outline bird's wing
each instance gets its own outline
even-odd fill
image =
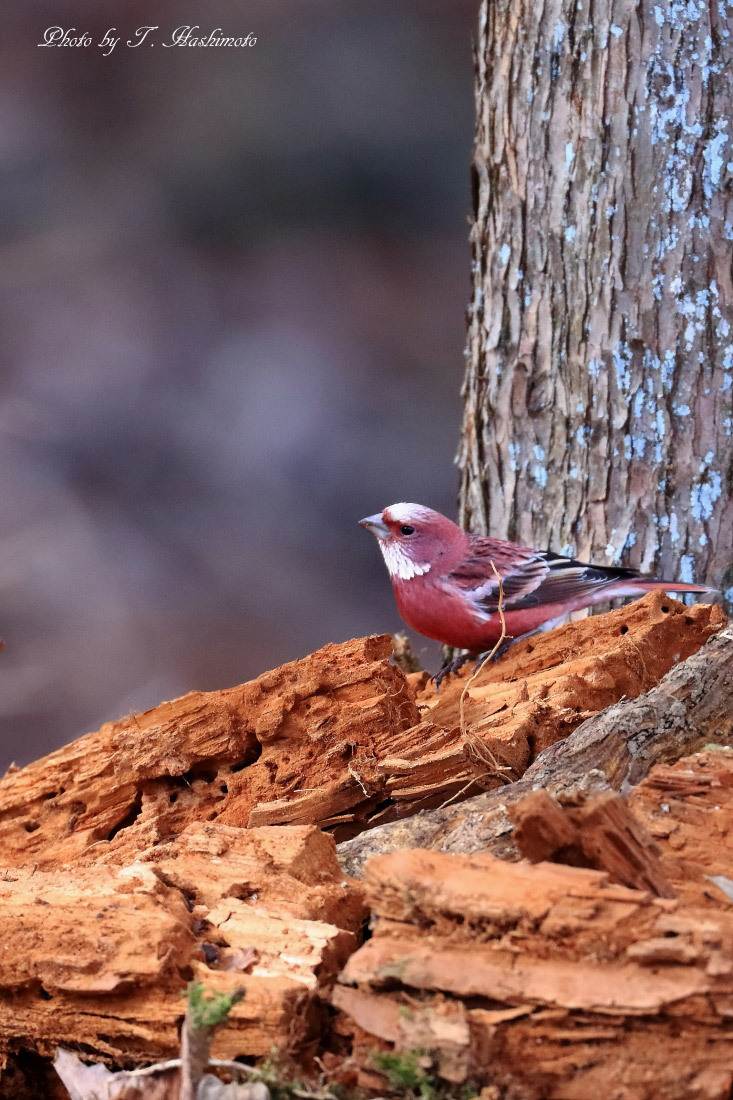
[[[448,575],[448,581],[461,589],[482,612],[488,615],[499,610],[500,586],[492,564],[502,578],[503,609],[512,611],[548,604],[566,603],[624,580],[632,581],[640,576],[637,571],[623,568],[596,566],[549,552],[541,552],[496,539],[473,536],[470,557]]]

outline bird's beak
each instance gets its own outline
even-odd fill
[[[388,538],[391,533],[389,529],[383,521],[380,513],[367,517],[359,521],[359,524],[368,530],[378,538]]]

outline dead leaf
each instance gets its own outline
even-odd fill
[[[54,1068],[68,1091],[72,1100],[177,1100],[179,1091],[179,1073],[178,1069],[162,1070],[146,1077],[123,1071],[114,1073],[101,1064],[86,1065],[72,1052],[59,1048],[54,1063]]]

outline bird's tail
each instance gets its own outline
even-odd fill
[[[690,593],[705,593],[716,594],[718,590],[713,587],[707,585],[693,584],[678,582],[673,582],[662,580],[649,580],[640,578],[638,581],[628,581],[628,586],[637,592],[641,591],[648,592],[660,590],[669,592]]]

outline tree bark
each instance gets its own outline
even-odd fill
[[[733,599],[733,331],[733,144],[733,82],[731,78],[733,6],[696,0],[643,5],[624,0],[548,0],[538,5],[519,0],[482,0],[477,53],[473,296],[469,312],[464,426],[460,452],[462,521],[468,528],[608,563],[622,562],[672,579],[708,581]]]

